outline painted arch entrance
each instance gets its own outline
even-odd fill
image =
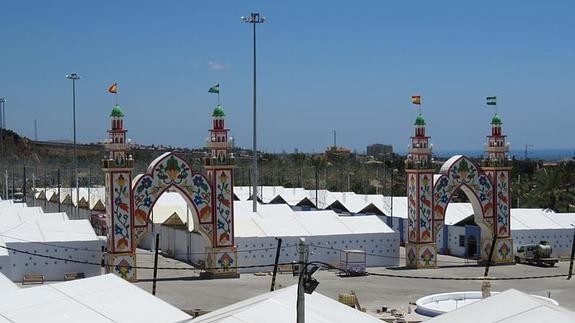
[[[236,271],[231,267],[236,265],[236,249],[234,245],[232,190],[231,177],[231,170],[210,170],[207,177],[200,173],[194,172],[187,161],[173,153],[165,153],[152,162],[145,173],[136,176],[130,190],[127,181],[115,176],[112,193],[114,197],[114,209],[113,228],[110,232],[109,242],[112,246],[110,257],[114,264],[113,271],[124,278],[131,280],[137,280],[137,275],[135,265],[135,250],[138,242],[147,231],[151,224],[150,217],[153,207],[162,194],[167,191],[176,191],[183,196],[192,212],[194,224],[194,230],[201,234],[206,240],[206,266],[213,275],[235,275]],[[130,199],[127,194],[132,194]]]
[[[136,249],[138,243],[150,226],[150,215],[156,202],[165,191],[176,191],[183,196],[192,212],[194,230],[204,237],[206,242],[205,258],[206,270],[211,276],[218,277],[237,276],[237,253],[234,241],[233,179],[234,159],[230,151],[231,143],[228,137],[228,130],[224,126],[224,112],[222,107],[218,105],[212,114],[213,124],[207,144],[209,153],[204,160],[205,174],[193,171],[190,163],[176,154],[169,152],[162,155],[151,163],[144,174],[137,175],[132,182],[132,170],[134,162],[131,155],[127,154],[129,146],[123,126],[123,112],[117,104],[111,112],[112,126],[109,132],[109,139],[104,143],[108,154],[102,161],[102,168],[105,174],[106,186],[106,209],[108,225],[108,235],[107,270],[129,280],[137,280]]]
[[[459,155],[451,158],[441,167],[440,174],[434,174],[433,169],[417,168],[407,169],[408,225],[408,242],[406,246],[406,263],[408,267],[420,268],[435,267],[437,263],[437,238],[444,224],[446,209],[453,195],[459,190],[463,191],[473,206],[475,221],[481,229],[480,249],[476,252],[484,261],[488,256],[494,234],[497,233],[494,261],[501,263],[513,261],[513,247],[510,232],[509,187],[508,178],[510,167],[486,167],[482,169],[467,157]]]

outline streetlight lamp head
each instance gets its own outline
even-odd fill
[[[75,73],[70,74],[66,75],[66,78],[73,80],[77,80],[80,79],[79,75]]]

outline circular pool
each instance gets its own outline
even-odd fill
[[[432,317],[449,312],[478,301],[482,299],[482,293],[479,291],[468,291],[466,292],[456,292],[435,294],[422,297],[416,301],[416,312],[421,315]],[[549,298],[535,295],[531,295],[551,304],[559,305],[557,301]],[[497,294],[499,292],[491,292],[491,295]]]

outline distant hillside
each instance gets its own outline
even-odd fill
[[[2,132],[2,138],[0,138],[0,156],[2,164],[18,161],[27,160],[31,163],[36,163],[40,161],[38,155],[35,153],[32,141],[25,137],[21,136],[9,129],[4,129]]]
[[[64,141],[34,141],[22,136],[11,130],[4,130],[3,134],[3,154],[0,154],[0,165],[8,166],[23,165],[34,166],[65,167],[73,164],[73,158],[74,144]],[[136,169],[141,168],[145,169],[148,163],[164,152],[169,151],[177,151],[194,163],[201,163],[201,158],[205,150],[193,150],[170,147],[136,146],[131,149],[130,152],[136,160]],[[100,168],[100,161],[106,153],[102,144],[95,143],[89,144],[78,144],[77,149],[78,161],[79,167],[83,167]]]

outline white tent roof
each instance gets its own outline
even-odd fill
[[[112,274],[99,276],[60,283],[52,284],[6,292],[1,294],[3,300],[0,304],[0,322],[95,322],[180,322],[192,318],[185,313],[134,285]]]
[[[548,216],[563,227],[568,228],[573,228],[574,225],[575,227],[575,213],[553,213]]]
[[[241,201],[246,201],[249,199],[250,195],[250,188],[247,186],[234,186],[233,191],[237,198]]]
[[[575,322],[575,313],[556,305],[550,303],[516,290],[512,289],[506,291],[460,308],[451,312],[446,313],[425,322],[434,323],[449,323],[453,322],[482,323],[488,323],[492,322],[505,323],[525,322],[552,323]]]
[[[12,282],[11,280],[1,273],[0,274],[0,293],[17,290],[19,289],[17,285]]]
[[[452,202],[448,204],[447,209],[445,213],[445,225],[452,225],[474,214],[473,208],[471,203],[462,203]]]
[[[92,241],[98,239],[89,221],[85,220],[61,221],[56,221],[43,219],[28,221],[17,224],[5,225],[0,223],[0,244],[11,242],[52,242],[75,241]]]
[[[235,237],[273,236],[308,236],[354,234],[361,233],[383,233],[394,232],[387,225],[376,216],[360,216],[352,217],[340,216],[336,213],[330,210],[318,211],[293,211],[287,204],[258,204],[258,213],[253,213],[251,201],[236,201],[234,204],[235,216]]]
[[[258,204],[258,213],[252,213],[252,201],[234,201],[235,229],[235,237],[302,236],[333,235],[361,233],[382,233],[393,232],[390,228],[376,216],[364,216],[350,217],[340,216],[332,210],[314,211],[295,211],[286,204]],[[154,223],[162,223],[175,212],[185,224],[187,203],[180,194],[175,192],[168,192],[161,196],[154,208]],[[189,230],[193,230],[193,222],[190,214]]]
[[[511,209],[511,230],[545,229],[559,229],[570,228],[572,226],[563,224],[556,220],[555,221],[556,213],[550,210],[544,209],[523,209]]]
[[[60,187],[60,201],[62,202],[68,197],[70,197],[72,204],[76,206],[78,204],[78,200],[83,200],[91,202],[89,206],[91,210],[99,201],[105,201],[105,186],[94,186],[89,189],[86,187],[79,187],[79,195],[76,191],[76,188],[64,187]],[[41,191],[45,191],[46,200],[50,200],[55,195],[57,196],[58,189],[52,187],[48,188],[35,188],[38,195]]]
[[[188,210],[187,202],[181,194],[177,192],[167,192],[162,194],[156,203],[153,208],[153,217],[150,218],[154,223],[158,223],[160,224],[164,222],[172,215],[176,213],[177,215],[184,224],[187,220],[187,208]],[[193,228],[193,214],[190,210],[189,217],[189,229],[192,230]]]
[[[23,203],[21,204],[8,204],[0,209],[0,217],[2,217],[6,215],[29,215],[40,214],[44,213],[44,212],[41,207],[38,206],[32,207],[25,206],[27,205]]]
[[[266,323],[270,322],[279,323],[291,323],[296,321],[296,310],[297,286],[293,285],[276,291],[263,294],[217,310],[199,317],[191,321],[199,323],[204,322],[239,323]],[[312,294],[305,294],[305,320],[309,323],[332,323],[343,322],[366,323],[371,322],[376,323],[381,321],[374,317],[331,299],[316,292]]]

